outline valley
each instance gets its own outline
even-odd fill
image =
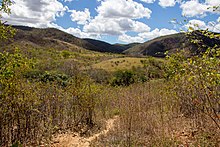
[[[0,146],[113,146],[218,146],[220,142],[219,137],[219,83],[220,79],[219,72],[219,35],[211,32],[203,32],[196,31],[189,34],[180,33],[161,37],[143,43],[121,44],[111,44],[101,41],[90,39],[81,39],[56,29],[49,28],[41,29],[22,26],[14,26],[16,33],[13,37],[3,42],[0,51],[1,66],[0,71],[0,102],[1,106],[0,111]],[[190,35],[197,37],[203,41],[204,45],[190,43]]]

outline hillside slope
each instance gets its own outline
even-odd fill
[[[106,42],[92,39],[87,39],[89,38],[83,39],[79,38],[67,33],[54,28],[48,28],[42,29],[23,26],[14,26],[17,31],[14,37],[14,42],[11,42],[11,44],[15,43],[21,46],[31,46],[37,48],[52,48],[58,50],[88,50],[100,52],[117,53],[122,53],[127,55],[138,56],[144,56],[165,57],[166,51],[170,54],[183,50],[187,51],[187,55],[191,56],[192,55],[197,54],[203,50],[197,49],[199,47],[189,41],[189,37],[185,33],[181,33],[164,36],[153,39],[144,43],[119,44],[110,44]],[[198,37],[198,39],[203,39],[205,46],[212,47],[216,44],[220,46],[220,39],[211,39],[203,35],[198,30],[192,33]],[[202,44],[198,45],[202,47]]]
[[[34,28],[23,26],[13,26],[17,31],[15,36],[14,37],[14,42],[20,43],[25,42],[32,45],[42,47],[50,47],[58,49],[66,49],[65,46],[60,44],[60,42],[63,42],[67,44],[73,45],[77,48],[83,48],[89,50],[101,52],[120,53],[134,45],[121,46],[117,45],[113,45],[102,41],[91,39],[82,39],[57,29],[53,28],[43,28],[45,29]]]
[[[74,36],[70,34],[64,32],[57,29],[51,28],[40,29],[38,28],[34,28],[23,26],[13,26],[17,31],[15,36],[14,37],[14,41],[18,42],[20,41],[24,41],[31,42],[37,45],[45,47],[54,46],[54,44],[57,44],[57,41],[61,41],[75,45],[86,49],[95,50],[98,48],[88,42]]]
[[[98,48],[96,51],[103,52],[119,53],[121,53],[131,47],[135,46],[137,44],[127,44],[125,45],[111,44],[101,41],[92,39],[85,38],[87,39],[82,39],[92,44]]]
[[[204,51],[202,49],[198,49],[198,46],[190,42],[189,37],[184,33],[177,33],[179,34],[174,34],[160,37],[132,47],[123,52],[124,53],[129,55],[140,56],[145,55],[157,57],[165,57],[165,53],[167,52],[170,54],[177,52],[180,50],[184,50],[187,51],[189,56],[197,54],[202,51]],[[191,34],[197,36],[197,39],[202,39],[204,44],[209,47],[213,47],[216,43],[216,45],[220,45],[220,40],[216,39],[211,39],[203,35],[198,31],[196,31]],[[201,46],[203,45],[198,45]]]

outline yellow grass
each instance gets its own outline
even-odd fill
[[[143,58],[127,57],[123,57],[125,58],[116,58],[104,61],[98,63],[93,65],[92,67],[96,69],[103,69],[109,71],[122,70],[127,69],[131,69],[132,67],[136,67],[141,66],[142,68],[143,64],[142,65],[141,60],[147,60]]]

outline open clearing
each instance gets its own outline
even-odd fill
[[[89,147],[91,142],[94,140],[98,139],[101,135],[106,135],[110,130],[114,129],[114,123],[120,118],[117,116],[113,117],[113,118],[106,121],[106,129],[105,129],[102,131],[87,138],[83,137],[82,137],[78,134],[63,134],[59,135],[55,138],[53,142],[54,142],[52,146],[55,147]]]

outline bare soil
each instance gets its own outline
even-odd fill
[[[114,128],[114,123],[118,120],[118,116],[116,116],[106,121],[106,129],[105,129],[102,131],[87,138],[83,137],[82,137],[78,134],[77,133],[73,134],[74,133],[62,134],[58,135],[57,137],[53,139],[53,142],[52,147],[89,147],[92,141],[97,140],[99,137],[104,135],[105,136],[108,132]]]

